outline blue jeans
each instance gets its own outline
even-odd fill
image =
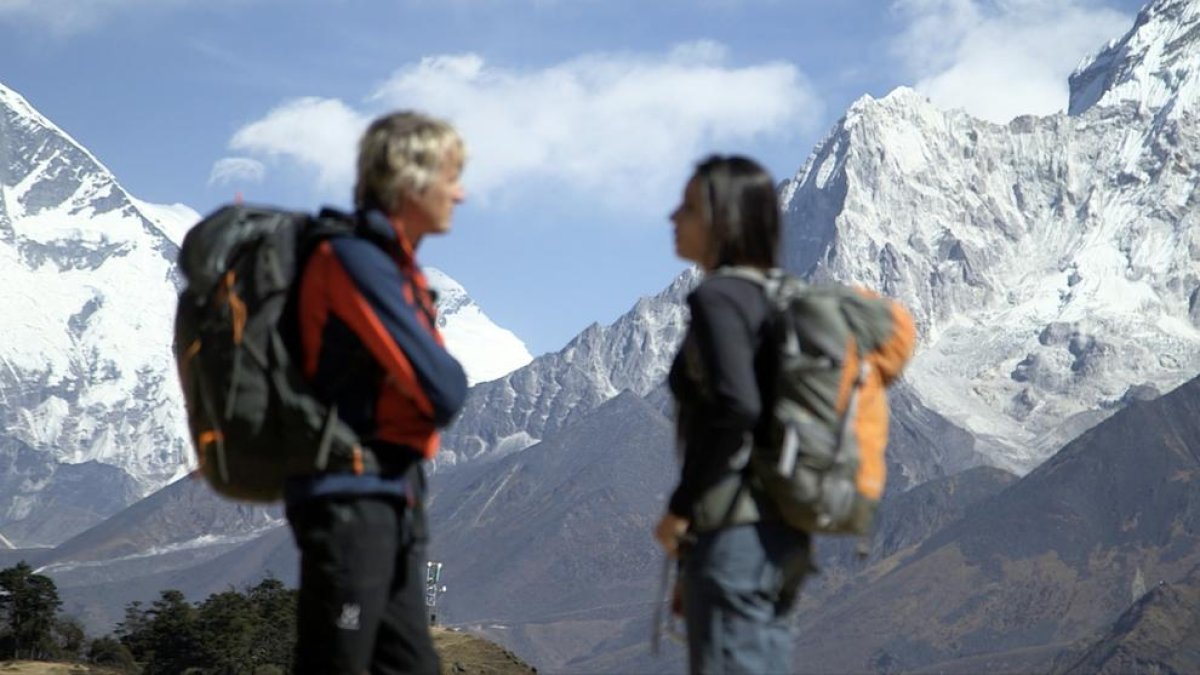
[[[787,673],[791,670],[792,636],[786,615],[787,601],[780,601],[786,568],[796,565],[796,556],[808,556],[808,536],[780,524],[757,523],[723,528],[700,534],[687,554],[684,565],[683,603],[687,629],[690,672],[699,675],[743,673]]]

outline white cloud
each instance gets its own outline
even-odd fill
[[[0,20],[14,20],[42,26],[55,33],[66,35],[77,33],[98,27],[108,18],[126,11],[161,10],[179,6],[196,0],[0,0]]]
[[[284,103],[271,111],[263,118],[238,130],[229,143],[231,149],[264,157],[269,161],[284,161],[314,170],[320,190],[329,193],[338,188],[348,189],[353,180],[355,154],[358,138],[367,123],[367,119],[338,100],[314,98],[303,98]]]
[[[54,32],[65,34],[74,33],[96,24],[103,13],[102,8],[85,3],[72,2],[68,0],[0,0],[0,20],[21,21],[44,25]]]
[[[261,183],[265,175],[265,167],[263,163],[254,159],[242,157],[228,157],[217,161],[212,168],[208,184],[224,186],[242,183]]]
[[[697,42],[677,46],[666,54],[590,54],[538,70],[494,66],[475,54],[432,56],[402,67],[366,99],[362,115],[335,101],[308,100],[289,104],[238,132],[232,145],[240,150],[294,158],[317,169],[324,186],[339,182],[349,191],[355,141],[369,116],[393,109],[414,108],[452,120],[466,139],[471,154],[465,179],[471,198],[487,200],[506,191],[561,189],[595,194],[608,205],[627,206],[667,190],[672,194],[693,162],[706,152],[743,150],[751,142],[785,139],[810,130],[820,117],[821,105],[803,75],[793,64],[775,62],[744,66],[729,66],[727,49],[713,42]],[[316,135],[321,142],[300,141]]]
[[[1069,99],[1067,78],[1085,56],[1101,49],[1105,43],[1124,34],[1133,23],[1130,17],[1087,0],[895,0],[892,8],[908,21],[907,29],[893,41],[892,50],[905,63],[915,81],[914,87],[944,108],[961,108],[978,117],[1003,123],[1020,114],[1051,114],[1066,108]]]
[[[101,28],[105,23],[122,16],[134,13],[144,14],[149,12],[164,13],[190,6],[208,8],[218,4],[243,4],[255,0],[0,0],[0,20],[34,25],[60,36],[69,36]]]

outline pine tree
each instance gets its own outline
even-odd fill
[[[141,665],[144,675],[191,673],[210,675],[280,675],[291,670],[296,627],[297,592],[276,579],[269,578],[243,593],[233,590],[214,594],[198,605],[189,605],[178,590],[162,591],[161,598],[147,608],[137,601],[126,606],[125,619],[118,627],[119,645]],[[110,643],[97,641],[92,644],[93,657],[117,660],[120,656]]]
[[[133,601],[125,607],[125,619],[118,624],[115,634],[123,646],[135,657],[139,657],[152,651],[152,647],[149,643],[149,632],[148,628],[150,619],[147,612],[140,601]]]
[[[286,672],[291,671],[296,633],[297,591],[286,587],[283,582],[273,577],[268,577],[247,592],[249,599],[260,619],[259,628],[254,641],[256,646],[255,663],[259,665],[274,665]]]
[[[202,647],[202,662],[208,672],[222,675],[246,672],[254,663],[253,653],[255,646],[254,639],[259,627],[259,619],[247,598],[238,592],[230,591],[212,595],[197,609],[197,631]]]
[[[56,646],[55,658],[61,660],[78,661],[83,658],[87,640],[86,633],[82,624],[79,620],[73,617],[68,616],[56,619],[54,623],[54,642]]]
[[[14,566],[0,571],[0,619],[6,629],[4,639],[0,644],[0,657],[38,659],[52,657],[56,651],[53,633],[56,623],[56,615],[61,605],[54,582],[48,577],[35,573],[27,563],[23,561]]]
[[[203,664],[196,622],[196,609],[188,603],[180,591],[172,589],[160,592],[160,598],[152,603],[149,609],[142,611],[136,602],[126,609],[126,621],[121,624],[122,640],[138,661],[143,663],[145,675],[176,675]]]
[[[116,638],[110,636],[106,636],[92,640],[87,653],[87,662],[91,664],[113,668],[122,672],[137,672],[136,664],[133,656],[128,648]]]

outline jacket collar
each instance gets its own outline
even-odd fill
[[[403,262],[411,262],[415,260],[415,252],[409,239],[401,229],[395,226],[383,211],[376,209],[367,209],[360,212],[360,227],[371,237],[391,243],[395,248],[397,253]]]

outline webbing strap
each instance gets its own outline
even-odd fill
[[[321,436],[315,461],[315,466],[318,471],[324,471],[328,465],[329,456],[331,451],[335,427],[338,421],[337,409],[336,405],[331,405],[327,413]]]
[[[232,362],[229,389],[226,396],[226,403],[223,413],[222,421],[228,421],[233,417],[235,408],[238,402],[236,394],[241,377],[243,367],[242,363],[243,351],[240,347],[235,346],[233,350],[233,358]]]
[[[780,474],[786,476],[792,475],[798,457],[800,444],[798,434],[795,428],[792,424],[786,424],[784,430],[783,444],[778,462],[777,469]]]
[[[844,463],[851,447],[850,436],[852,432],[850,428],[857,416],[858,409],[859,395],[868,377],[870,365],[868,360],[862,356],[860,349],[860,365],[852,386],[846,409],[840,421],[838,433],[837,455],[834,462],[838,464]]]

